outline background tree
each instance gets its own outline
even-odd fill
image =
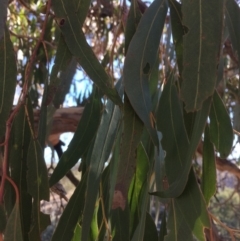
[[[42,232],[51,224],[50,216],[41,210],[41,201],[50,199],[50,188],[67,200],[64,192],[58,182],[65,176],[75,185],[75,189],[62,214],[51,240],[129,240],[133,241],[140,240],[237,240],[239,236],[239,184],[240,172],[238,165],[240,128],[239,123],[240,110],[239,99],[240,12],[238,3],[234,0],[193,1],[155,0],[150,3],[139,0],[125,1],[52,0],[46,1],[34,0],[2,1],[0,12],[0,106],[1,173],[0,192],[0,240],[43,240]],[[60,158],[57,165],[46,165],[43,153],[46,145],[54,146]],[[59,135],[67,130],[75,133],[66,151],[62,152]],[[80,181],[70,170],[79,163]],[[63,108],[65,100],[77,107]]]

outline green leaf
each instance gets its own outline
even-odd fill
[[[205,129],[204,137],[203,152],[203,156],[202,175],[202,181],[201,186],[203,194],[207,204],[208,204],[212,196],[215,194],[216,190],[216,173],[215,156],[214,147],[211,141],[210,140],[210,136],[208,124]]]
[[[53,241],[71,241],[74,235],[76,225],[77,225],[78,221],[82,214],[84,206],[85,200],[84,196],[85,196],[86,187],[87,181],[87,177],[88,173],[86,173],[82,178],[70,199],[60,219],[57,227],[53,235],[52,240]],[[78,236],[78,241],[80,238],[80,236]]]
[[[40,203],[34,200],[33,204],[32,219],[32,225],[31,229],[29,233],[29,240],[32,241],[42,241],[41,238],[41,234],[47,227],[47,226],[51,224],[50,217],[48,214],[43,214],[45,213],[40,212]]]
[[[158,234],[155,223],[154,222],[150,214],[147,211],[146,215],[145,228],[143,241],[150,241],[148,240],[154,241],[158,241]]]
[[[5,27],[5,25],[7,14],[8,0],[3,0],[1,1],[1,5],[2,7],[0,9],[0,41],[4,35]]]
[[[151,136],[152,140],[157,147],[158,143],[158,140],[156,132],[151,121],[151,113],[152,109],[150,91],[148,82],[157,57],[160,39],[164,24],[167,11],[167,5],[165,0],[155,0],[145,12],[138,26],[137,30],[130,43],[126,57],[123,71],[124,79],[124,84],[126,93],[129,99],[132,106],[137,114],[143,122]]]
[[[232,45],[234,49],[237,52],[238,56],[238,60],[240,57],[240,30],[239,32],[240,26],[240,9],[238,3],[234,0],[227,0],[226,3],[225,8],[226,24],[229,32]]]
[[[79,240],[81,236],[81,232],[82,230],[80,225],[78,224],[77,224],[74,231],[74,235],[71,241],[79,241]]]
[[[124,99],[124,104],[123,129],[123,133],[121,142],[120,155],[120,160],[118,168],[117,180],[116,181],[115,191],[116,195],[115,194],[113,207],[116,208],[119,206],[124,210],[128,195],[128,190],[135,172],[136,164],[136,151],[138,146],[141,139],[142,132],[143,128],[143,124],[139,117],[137,116],[132,107],[127,96],[125,94]],[[119,197],[119,194],[123,199],[115,199],[115,197]]]
[[[5,229],[7,223],[6,214],[4,207],[1,203],[0,206],[0,234],[1,232],[2,234]]]
[[[182,24],[182,16],[181,7],[182,5],[178,2],[174,0],[168,0],[170,8],[171,25],[172,29],[173,41],[174,43],[177,60],[178,67],[179,71],[180,77],[182,76],[183,64],[183,35],[186,34],[186,30],[187,31]]]
[[[114,105],[112,101],[109,100],[104,111],[103,112],[101,121],[96,137],[94,145],[92,150],[90,159],[88,163],[89,169],[89,173],[87,183],[86,196],[86,200],[89,200],[85,204],[84,208],[82,224],[82,240],[88,240],[89,233],[91,222],[96,201],[99,189],[100,180],[104,167],[104,165],[107,161],[111,153],[113,146],[117,130],[121,115],[119,107]]]
[[[198,1],[184,0],[182,5],[183,25],[189,30],[183,37],[183,74],[182,72],[183,82],[181,92],[181,96],[185,103],[185,108],[187,112],[190,112],[200,110],[204,101],[213,94],[216,82],[217,68],[220,49],[223,24],[223,1],[214,0],[212,1]]]
[[[183,120],[182,107],[180,102],[175,84],[173,73],[171,73],[168,78],[167,83],[163,91],[160,99],[158,108],[157,113],[157,126],[158,130],[162,133],[162,141],[161,141],[164,151],[166,151],[165,164],[165,169],[169,185],[176,181],[179,175],[183,170],[186,165],[186,159],[185,159],[189,144],[189,143]]]
[[[60,94],[64,89],[69,89],[68,86],[64,88],[64,81],[61,81],[61,77],[62,73],[61,71],[65,72],[72,58],[72,54],[70,52],[62,35],[61,35],[59,39],[58,45],[54,62],[54,64],[51,71],[50,78],[50,82],[48,88],[47,98],[46,102],[48,106],[51,103],[55,96],[57,100],[55,100],[55,106],[59,107],[62,103],[62,101],[57,101],[59,97],[55,95],[59,87],[61,90]],[[71,83],[71,78],[67,81]],[[58,85],[62,82],[62,86]],[[57,75],[61,74],[60,75],[60,76]]]
[[[184,190],[188,180],[188,175],[190,171],[192,164],[192,158],[201,138],[209,113],[212,101],[212,97],[209,97],[203,104],[201,110],[196,113],[192,134],[186,154],[185,158],[185,165],[182,171],[178,174],[176,173],[177,177],[176,177],[174,182],[169,186],[168,190],[155,192],[154,194],[160,197],[169,198],[177,197],[181,195],[181,194]]]
[[[59,161],[58,164],[50,178],[49,183],[50,186],[54,185],[57,182],[74,166],[86,151],[96,134],[100,122],[101,112],[102,107],[101,102],[97,93],[93,94],[89,101],[86,105],[81,119],[79,123],[76,131],[69,145],[67,150],[64,152]]]
[[[142,16],[137,0],[133,0],[132,2],[131,0],[131,4],[127,20],[125,35],[125,53],[127,53],[128,48],[133,36],[134,36],[135,33],[138,25]]]
[[[28,169],[27,174],[27,186],[28,192],[36,201],[40,202],[40,200],[44,200],[49,201],[49,194],[48,175],[47,170],[43,155],[43,152],[39,143],[37,140],[31,140],[29,147],[27,159],[27,165]]]
[[[123,211],[121,208],[119,208],[112,210],[112,214],[111,221],[113,233],[113,237],[112,241],[130,241],[129,232],[129,208],[127,205],[126,207]]]
[[[168,223],[168,229],[170,230],[165,240],[168,241],[193,240],[192,234],[200,241],[205,241],[204,227],[210,227],[210,222],[207,209],[206,204],[203,197],[194,174],[193,170],[191,170],[186,188],[180,197],[172,199],[171,206],[171,212]]]
[[[66,94],[69,92],[73,77],[74,77],[76,71],[77,63],[76,59],[73,56],[64,71],[61,71],[60,78],[60,83],[56,92],[55,96],[53,100],[53,103],[56,108],[59,108],[63,103],[65,99]]]
[[[23,241],[21,225],[20,214],[19,207],[18,203],[16,203],[8,219],[4,235],[4,241]]]
[[[4,30],[3,36],[0,41],[0,77],[1,75],[0,82],[0,136],[1,138],[5,134],[6,124],[9,115],[12,108],[13,101],[16,83],[16,76],[17,72],[15,55],[12,43],[10,39],[9,33],[7,29],[5,27],[5,32]],[[0,16],[0,21],[2,20]]]
[[[148,186],[143,185],[147,182],[148,177],[148,173],[150,168],[149,164],[149,160],[146,152],[142,144],[140,143],[137,150],[137,164],[136,173],[132,190],[129,195],[130,217],[130,233],[133,233],[140,222],[143,221],[145,222],[145,217],[146,209],[142,211],[140,216],[138,209],[140,209],[142,200],[141,197],[141,192],[143,192],[144,190],[145,195],[149,196],[147,192],[148,190]],[[139,236],[134,239],[140,241],[139,237],[143,237],[145,223],[141,223],[143,224],[138,228],[142,233],[138,235],[134,234],[135,236]]]
[[[232,148],[233,140],[233,131],[231,123],[231,120],[222,100],[217,91],[215,91],[213,96],[213,100],[211,108],[209,118],[210,116],[210,134],[211,140],[214,144],[216,148],[219,152],[221,158],[226,158],[230,153]]]
[[[21,107],[14,120],[11,133],[10,142],[9,165],[11,169],[11,177],[17,186],[19,191],[20,201],[19,205],[23,236],[24,240],[28,240],[28,233],[30,229],[31,219],[32,202],[32,198],[29,194],[27,190],[27,158],[28,150],[31,138],[31,134],[24,106]],[[27,97],[26,104],[30,120],[33,117],[32,112],[31,100]]]
[[[99,62],[85,38],[85,36],[82,30],[82,23],[78,20],[78,16],[76,14],[72,14],[75,12],[75,7],[73,1],[63,0],[60,1],[56,0],[52,0],[52,6],[57,18],[59,26],[63,34],[68,47],[73,56],[77,58],[80,64],[89,76],[93,81],[101,90],[104,93],[116,104],[121,105],[122,102],[117,92],[113,87],[113,81]],[[78,31],[74,30],[78,29]]]

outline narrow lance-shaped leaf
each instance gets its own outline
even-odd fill
[[[148,192],[148,185],[149,177],[148,173],[149,173],[152,166],[150,168],[149,163],[150,165],[149,160],[146,152],[142,144],[143,143],[140,143],[137,150],[137,159],[136,174],[134,179],[134,184],[132,190],[132,192],[129,191],[130,214],[130,233],[135,235],[133,240],[131,241],[136,240],[140,241],[140,237],[143,238],[144,232],[145,223],[147,207],[147,203],[149,195]],[[136,227],[138,227],[138,231],[135,232]],[[141,212],[138,211],[141,210]]]
[[[237,52],[238,56],[238,60],[240,57],[240,33],[239,28],[240,30],[240,9],[238,3],[234,0],[227,0],[225,5],[226,9],[225,14],[226,18],[226,22],[227,26],[229,32],[232,45],[234,49]],[[240,69],[240,65],[239,63],[239,67]]]
[[[232,148],[233,138],[233,132],[232,127],[231,120],[222,100],[217,91],[215,91],[213,96],[213,100],[211,108],[209,118],[210,116],[210,136],[211,140],[214,144],[217,150],[220,154],[221,158],[226,158],[230,153]]]
[[[44,200],[48,201],[49,199],[49,194],[48,177],[46,165],[44,159],[42,150],[38,141],[36,140],[31,140],[29,147],[27,161],[28,170],[27,175],[27,183],[28,191],[29,193],[32,197],[40,202],[40,200]]]
[[[23,241],[22,230],[21,225],[20,214],[19,205],[20,204],[16,203],[11,213],[7,223],[6,228],[4,235],[4,241]]]
[[[32,214],[33,220],[31,229],[29,233],[29,237],[30,241],[34,241],[41,240],[40,236],[42,231],[50,224],[50,219],[49,215],[44,214],[40,212],[40,201],[43,200],[49,201],[49,192],[48,177],[46,165],[43,157],[43,153],[40,145],[38,141],[32,139],[30,143],[28,152],[27,161],[27,165],[28,169],[27,174],[27,186],[28,192],[33,198],[33,205]]]
[[[188,149],[189,143],[183,120],[183,116],[181,104],[178,96],[177,89],[175,85],[175,79],[173,73],[171,73],[168,78],[168,81],[164,89],[159,102],[157,113],[157,126],[158,130],[162,133],[163,137],[161,142],[163,149],[166,153],[165,161],[165,169],[167,177],[168,183],[172,184],[183,170],[186,165],[186,153]]]
[[[6,213],[3,205],[1,203],[0,206],[0,234],[1,232],[2,234],[5,229],[7,221]]]
[[[5,25],[7,14],[8,0],[3,0],[1,1],[0,16],[0,41],[4,35],[5,27]]]
[[[203,104],[202,109],[196,113],[196,117],[194,123],[192,134],[186,154],[186,158],[185,163],[183,170],[179,173],[175,179],[175,180],[169,187],[166,191],[160,191],[153,193],[156,195],[160,197],[171,198],[177,197],[181,195],[181,194],[184,190],[188,180],[188,176],[192,165],[192,158],[201,138],[204,129],[206,124],[207,118],[208,117],[212,101],[212,97],[209,97]]]
[[[174,241],[193,240],[193,235],[200,241],[205,241],[204,227],[210,227],[210,222],[206,205],[205,201],[200,190],[196,179],[194,174],[193,169],[191,169],[188,182],[186,187],[184,191],[180,197],[171,200],[171,211],[168,222],[168,228],[169,232],[165,239],[167,241]]]
[[[152,70],[156,60],[159,46],[160,39],[164,24],[167,11],[167,5],[165,0],[155,0],[145,12],[138,26],[137,30],[130,43],[126,57],[123,71],[124,77],[124,83],[125,91],[129,99],[132,106],[137,114],[143,122],[151,136],[152,140],[157,147],[158,144],[158,140],[156,131],[153,126],[151,118],[151,114],[152,108],[151,103],[151,99],[148,81]]]
[[[115,103],[121,106],[122,102],[115,88],[113,88],[113,81],[109,75],[106,72],[96,57],[91,48],[86,41],[85,36],[82,30],[82,23],[80,23],[76,14],[72,14],[75,12],[75,7],[72,1],[63,0],[59,1],[57,0],[53,0],[52,3],[53,10],[54,10],[61,30],[64,36],[65,40],[72,55],[76,57],[83,68],[96,85],[100,88],[102,92],[106,94],[114,103]],[[78,31],[74,30],[78,29]]]
[[[98,94],[95,90],[89,102],[85,107],[83,114],[73,138],[70,143],[67,150],[63,154],[60,159],[56,168],[51,176],[49,182],[50,187],[57,182],[73,167],[86,151],[90,144],[92,140],[96,134],[100,121],[102,105]]]
[[[63,103],[65,99],[66,94],[69,92],[73,77],[74,77],[76,71],[77,63],[76,59],[73,57],[72,57],[67,66],[65,70],[60,72],[60,83],[56,92],[56,94],[53,100],[53,103],[56,108],[59,108]]]
[[[88,173],[85,173],[70,199],[60,219],[57,227],[53,235],[52,240],[53,241],[71,241],[73,237],[75,228],[81,215],[83,211],[85,200],[84,196],[85,194],[86,189],[87,177]],[[78,240],[81,239],[79,235]]]
[[[31,219],[32,202],[32,198],[29,194],[27,190],[27,158],[28,150],[31,138],[31,134],[24,106],[21,107],[14,120],[12,127],[11,135],[10,140],[11,146],[9,154],[9,165],[11,169],[11,177],[17,186],[19,191],[20,201],[19,205],[23,236],[24,240],[28,240],[28,233],[30,229]],[[26,103],[28,114],[32,111],[31,101],[28,96]],[[33,115],[29,114],[29,118],[33,117]]]
[[[185,28],[182,24],[182,19],[181,4],[178,2],[174,0],[168,0],[170,8],[171,26],[172,27],[173,41],[174,43],[177,60],[180,77],[182,77],[183,63],[183,35],[187,33],[186,26]]]
[[[72,56],[72,55],[69,50],[63,37],[61,33],[59,40],[56,54],[53,67],[52,68],[50,76],[50,84],[49,82],[47,97],[46,104],[49,105],[52,101],[55,96],[55,95],[60,83],[61,83],[61,75],[63,71],[65,71],[67,67],[71,60]],[[58,109],[58,103],[56,106],[57,106]],[[63,103],[59,103],[59,105],[61,104]],[[60,77],[59,75],[60,73]]]
[[[127,201],[128,195],[128,190],[130,186],[131,181],[134,175],[136,166],[136,152],[138,145],[140,141],[143,128],[143,123],[134,111],[129,101],[127,96],[125,94],[124,102],[123,131],[121,143],[120,154],[120,160],[118,168],[117,178],[113,200],[113,204],[112,208],[115,209],[119,207],[124,209]]]
[[[82,224],[82,240],[88,240],[89,232],[92,219],[93,215],[94,207],[96,202],[99,189],[100,179],[103,171],[104,165],[107,161],[109,157],[114,143],[116,132],[121,115],[119,107],[115,106],[113,102],[109,100],[103,113],[101,121],[95,140],[90,159],[88,162],[89,172],[87,183],[86,196],[86,200],[89,200],[85,204],[84,208]]]
[[[214,147],[210,139],[209,126],[208,128],[208,124],[205,128],[204,138],[203,149],[203,155],[202,174],[202,181],[201,186],[203,194],[207,204],[209,203],[211,197],[215,194],[216,190],[216,173],[215,156]]]
[[[185,103],[187,112],[192,112],[201,109],[203,103],[207,98],[213,94],[216,81],[217,69],[219,54],[221,43],[221,38],[223,23],[223,1],[215,0],[211,1],[205,0],[198,1],[184,0],[182,2],[183,25],[189,30],[183,37],[183,74],[182,72],[183,82],[181,92],[181,96]]]
[[[0,137],[3,137],[5,131],[6,123],[7,119],[12,108],[14,94],[15,90],[16,82],[16,75],[17,71],[14,51],[12,43],[10,39],[9,33],[6,27],[5,28],[2,38],[0,40],[0,77],[1,75],[0,82]],[[0,11],[4,11],[4,8]],[[1,15],[0,17],[0,22],[1,20]]]

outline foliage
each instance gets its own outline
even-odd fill
[[[41,240],[42,233],[51,223],[50,216],[42,211],[41,203],[50,199],[50,190],[56,190],[59,181],[66,176],[73,178],[70,170],[75,164],[79,164],[80,180],[74,179],[76,186],[58,222],[51,240],[83,240],[144,241],[221,240],[221,235],[232,240],[239,236],[239,226],[233,227],[234,223],[227,220],[225,225],[220,221],[227,215],[235,216],[233,211],[239,203],[236,192],[239,185],[230,185],[235,191],[230,198],[233,206],[223,210],[224,215],[219,215],[217,211],[226,206],[213,201],[217,190],[216,169],[233,173],[239,182],[240,170],[230,159],[234,160],[234,149],[238,144],[240,107],[239,102],[239,93],[240,17],[239,3],[234,0],[191,1],[157,0],[147,3],[140,0],[123,1],[111,0],[88,1],[48,0],[19,0],[4,2],[0,11],[0,131],[1,150],[0,175],[0,240],[19,240],[30,241]],[[85,107],[72,140],[63,155],[60,142],[55,146],[60,158],[56,167],[52,165],[48,168],[44,159],[44,148],[50,141],[54,113],[64,105],[64,100],[70,98],[69,93],[73,94],[75,103]],[[87,84],[93,85],[91,93],[87,93]],[[78,86],[84,80],[83,91],[78,91]],[[40,111],[36,126],[36,110]],[[67,199],[61,192],[59,197]]]

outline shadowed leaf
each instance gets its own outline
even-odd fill
[[[207,98],[213,94],[216,81],[218,60],[221,43],[221,38],[223,22],[223,1],[216,0],[210,1],[205,0],[203,1],[197,1],[185,0],[182,5],[183,25],[188,29],[187,33],[183,36],[183,74],[182,72],[183,82],[181,92],[181,96],[185,103],[185,108],[187,112],[192,112],[201,109],[203,103]]]
[[[94,210],[94,208],[97,198],[101,176],[104,168],[104,166],[108,159],[112,150],[116,135],[117,130],[121,115],[119,107],[115,106],[113,102],[109,100],[106,107],[103,111],[101,122],[97,133],[93,148],[91,154],[90,160],[88,162],[89,169],[89,173],[87,183],[86,194],[86,200],[89,200],[85,204],[84,208],[82,224],[82,240],[88,240],[89,232]]]
[[[20,214],[19,207],[18,203],[16,203],[8,219],[4,235],[4,241],[23,241],[21,226]]]
[[[151,136],[152,140],[157,147],[158,141],[156,131],[153,126],[151,120],[151,114],[152,108],[150,92],[148,83],[152,69],[154,66],[157,57],[160,39],[164,24],[167,11],[167,3],[163,0],[155,0],[145,12],[141,19],[136,32],[133,37],[130,43],[126,57],[123,71],[124,77],[124,83],[125,91],[128,97],[133,108],[141,120],[142,120]]]
[[[12,43],[10,39],[9,33],[7,29],[5,27],[5,30],[1,39],[0,40],[0,77],[1,75],[0,82],[0,136],[1,138],[4,134],[6,126],[6,122],[12,108],[14,93],[15,92],[16,80],[17,69],[16,66],[15,55]],[[3,16],[0,16],[0,21],[2,20],[1,17]],[[4,11],[4,8],[3,10],[0,11]]]
[[[214,147],[211,141],[210,140],[210,136],[208,124],[205,129],[204,137],[203,152],[203,157],[202,176],[202,182],[201,186],[203,194],[207,204],[209,203],[211,197],[215,194],[216,190],[216,173],[215,156]]]
[[[101,104],[99,97],[97,93],[92,95],[89,103],[85,107],[83,114],[73,138],[70,143],[67,150],[63,154],[60,159],[57,166],[54,171],[50,178],[49,183],[50,186],[54,185],[57,182],[75,165],[85,152],[88,147],[96,134],[100,122],[102,105]]]
[[[233,140],[233,133],[231,121],[228,113],[226,109],[222,100],[217,92],[215,91],[213,96],[213,100],[209,117],[210,117],[210,136],[211,140],[214,144],[217,150],[220,154],[221,158],[226,158],[230,153],[232,148]]]
[[[75,12],[75,7],[73,1],[63,0],[60,1],[56,0],[52,0],[52,6],[57,18],[58,18],[60,28],[63,34],[68,47],[73,56],[77,58],[80,64],[89,76],[93,81],[101,90],[104,93],[115,103],[121,105],[122,102],[117,92],[113,87],[113,81],[109,75],[106,72],[96,57],[91,48],[86,41],[85,36],[82,30],[82,24],[79,20],[76,14],[72,14]],[[79,31],[75,31],[76,28]]]

